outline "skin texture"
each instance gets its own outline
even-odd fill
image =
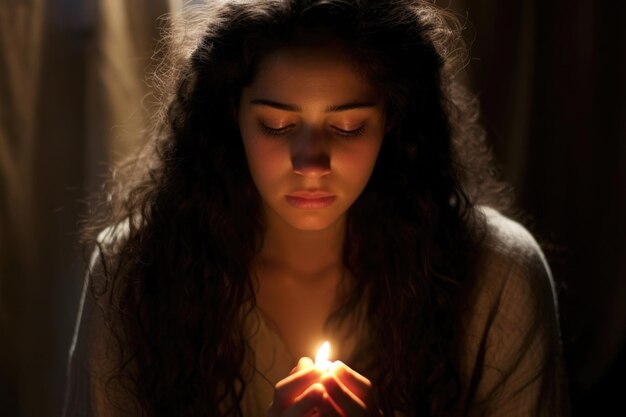
[[[314,365],[311,359],[303,356],[288,377],[279,382],[276,387],[274,400],[268,412],[268,417],[325,416],[331,417],[340,416],[360,417],[373,416],[378,417],[382,415],[372,395],[372,386],[369,380],[356,372],[340,361],[335,361],[327,372],[322,371]]]
[[[324,230],[343,220],[346,212],[364,188],[373,169],[385,131],[385,121],[383,103],[377,90],[359,74],[341,46],[331,46],[322,48],[293,47],[280,49],[270,54],[261,62],[253,83],[242,91],[239,109],[239,124],[249,166],[255,183],[262,197],[266,215],[271,225],[282,222],[295,229],[310,231]],[[304,190],[320,190],[338,196],[332,205],[322,209],[304,210],[293,207],[284,199],[287,194]],[[296,107],[292,110],[279,109],[265,104],[254,104],[253,100],[267,100]],[[339,111],[327,111],[330,106],[340,106],[349,103],[361,103],[369,106]],[[263,130],[261,124],[278,131],[276,136]]]
[[[261,60],[252,84],[242,90],[237,116],[248,163],[253,180],[262,198],[262,206],[267,228],[262,250],[255,262],[259,286],[257,297],[258,306],[273,321],[289,349],[298,356],[311,344],[311,335],[318,337],[331,310],[337,286],[342,276],[341,248],[344,236],[346,212],[365,188],[375,165],[386,130],[384,104],[377,89],[362,76],[342,45],[330,44],[323,46],[290,46],[275,50]],[[272,417],[321,416],[365,416],[378,415],[370,381],[340,362],[336,362],[331,373],[323,373],[314,367],[310,359],[303,357],[290,375],[277,384],[274,401],[267,415]],[[318,191],[334,196],[332,203],[324,208],[300,208],[290,203],[286,196],[301,191]],[[318,295],[311,288],[329,288]]]

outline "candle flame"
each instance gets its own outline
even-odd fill
[[[328,360],[330,352],[330,345],[328,341],[325,341],[320,347],[317,352],[315,359],[315,365],[325,371],[328,370],[331,364],[329,360]]]

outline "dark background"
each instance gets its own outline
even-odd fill
[[[467,68],[468,83],[482,102],[482,117],[504,178],[512,184],[527,225],[543,243],[560,290],[560,313],[573,416],[626,415],[625,389],[626,285],[626,236],[623,217],[626,210],[626,2],[581,0],[452,0],[449,5],[467,19],[466,35],[473,58]],[[97,190],[108,168],[138,145],[135,133],[151,109],[139,110],[143,95],[150,91],[142,82],[159,31],[157,17],[180,4],[181,0],[0,0],[0,408],[2,416],[59,416],[62,407],[66,363],[84,267],[77,241],[79,219],[87,213],[86,197]]]

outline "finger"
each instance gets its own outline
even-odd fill
[[[318,415],[324,417],[346,417],[349,415],[343,411],[332,399],[328,394],[325,394],[321,402],[316,405],[315,408],[318,412]]]
[[[327,417],[345,417],[347,416],[331,398],[322,384],[318,382],[309,387],[301,396],[296,399],[296,404],[306,401],[307,398],[312,398],[312,402],[310,404],[307,400],[307,405],[300,409],[298,409],[298,412],[303,411],[307,412],[313,410],[317,411],[316,416]],[[313,408],[305,408],[312,403]],[[287,415],[288,417],[292,417],[291,415]],[[295,414],[299,416],[301,414]]]
[[[323,376],[322,383],[326,391],[331,398],[346,415],[353,417],[365,415],[367,408],[366,404],[346,387],[341,381],[331,374]]]
[[[281,409],[293,403],[295,398],[302,394],[309,387],[320,379],[322,374],[320,370],[314,367],[308,367],[310,368],[303,369],[292,374],[277,383],[274,395],[274,401]]]
[[[309,368],[309,367],[313,366],[313,362],[311,358],[305,357],[301,357],[298,362],[296,366],[291,370],[290,374],[292,374],[303,369]]]
[[[297,367],[300,369],[304,369],[312,367],[314,364],[312,359],[308,357],[301,357],[298,362],[298,363]]]
[[[371,391],[372,384],[368,379],[357,372],[353,370],[341,361],[335,361],[331,366],[330,373],[336,376],[338,380],[360,399],[365,403],[368,402]]]
[[[268,413],[268,417],[285,417],[308,416],[313,411],[315,407],[323,398],[325,391],[321,384],[317,383],[311,385],[303,392],[293,399],[290,404],[282,407],[277,405],[275,400],[271,405]]]
[[[305,390],[302,394],[297,397],[292,405],[285,409],[283,413],[280,414],[281,417],[298,417],[309,416],[324,400],[324,395],[327,395],[323,386],[319,383],[314,383]]]

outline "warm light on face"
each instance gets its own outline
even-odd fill
[[[328,360],[330,352],[330,345],[328,341],[325,341],[320,347],[316,353],[315,362],[315,366],[325,372],[329,370],[332,363]]]
[[[343,46],[337,44],[316,47],[296,46],[279,48],[261,59],[252,83],[242,89],[238,109],[238,121],[250,173],[261,198],[268,229],[283,223],[302,231],[321,231],[333,226],[341,226],[348,210],[364,189],[374,168],[385,133],[384,101],[376,86],[364,77]],[[317,194],[317,201],[312,197],[305,194]]]

